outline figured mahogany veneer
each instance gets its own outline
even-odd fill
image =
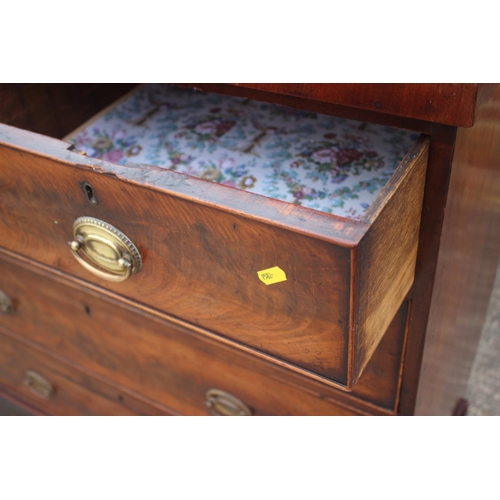
[[[227,391],[240,399],[257,415],[338,415],[351,414],[357,406],[361,412],[391,413],[396,410],[400,380],[400,362],[404,346],[408,303],[401,307],[351,396],[300,376],[291,374],[272,363],[265,363],[192,329],[188,323],[168,321],[165,317],[151,316],[102,293],[77,281],[4,254],[0,261],[0,288],[11,297],[15,307],[15,313],[0,317],[0,329],[18,333],[26,341],[43,347],[46,351],[82,366],[101,376],[182,414],[206,414],[205,393],[212,388]]]
[[[250,348],[259,355],[348,390],[352,389],[413,283],[429,141],[424,138],[418,140],[360,222],[349,220],[244,192],[152,166],[121,166],[82,156],[70,150],[67,144],[6,126],[0,126],[0,246],[92,282],[127,297],[205,328]],[[143,271],[122,283],[110,283],[92,275],[75,261],[66,244],[72,237],[72,222],[80,216],[90,216],[106,221],[124,232],[137,246],[143,257]],[[277,265],[286,272],[287,281],[266,287],[258,278],[257,272]],[[89,203],[82,188],[84,181],[92,186],[98,204]]]

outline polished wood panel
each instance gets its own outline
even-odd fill
[[[416,398],[426,333],[429,310],[431,305],[441,232],[445,211],[446,200],[456,135],[456,129],[452,127],[434,125],[430,138],[430,147],[422,214],[420,234],[414,285],[408,294],[412,301],[408,330],[408,339],[404,367],[399,413],[403,415],[414,415]]]
[[[228,91],[232,93],[230,87],[234,87],[239,90],[239,95],[257,98],[255,94],[249,95],[253,91],[261,92],[265,99],[277,101],[281,95],[297,98],[307,101],[317,101],[327,104],[335,104],[370,112],[376,112],[398,116],[406,118],[457,126],[468,127],[473,124],[478,84],[344,84],[326,83],[322,84],[290,83],[273,84],[269,83],[244,83],[239,84],[226,84],[227,90],[220,84],[191,84],[196,87],[208,91]]]
[[[425,148],[416,148],[405,160],[409,165],[400,165],[388,184],[384,188],[380,196],[366,213],[363,221],[371,224],[371,228],[361,242],[356,253],[357,265],[355,269],[357,276],[354,301],[357,307],[355,318],[356,330],[352,338],[353,342],[352,351],[353,377],[359,376],[368,362],[414,281],[423,197],[428,155],[428,139],[421,138]]]
[[[63,137],[75,128],[135,86],[131,84],[12,84],[0,83],[0,122],[55,137]]]
[[[349,327],[349,249],[278,228],[234,214],[184,200],[87,169],[71,168],[60,162],[4,147],[0,155],[0,205],[3,216],[0,220],[0,244],[9,249],[98,284],[123,295],[199,325],[272,355],[343,383],[347,372],[347,345],[343,334]],[[111,283],[95,277],[79,265],[69,251],[67,243],[72,237],[73,220],[85,214],[108,222],[124,232],[139,248],[144,260],[143,271],[122,283]],[[278,265],[287,273],[287,282],[267,286],[258,279],[257,272]],[[97,206],[88,202],[81,188],[83,180],[92,185],[98,201]],[[30,173],[25,176],[18,175],[22,169]]]
[[[408,154],[368,222],[357,222],[306,209],[153,167],[122,167],[82,156],[62,148],[66,144],[4,126],[0,162],[0,204],[4,216],[0,221],[0,244],[6,248],[88,280],[128,297],[220,334],[300,371],[329,381],[350,390],[404,298],[413,276],[407,271],[401,287],[393,273],[384,280],[376,271],[368,292],[363,293],[367,276],[358,276],[357,264],[367,273],[367,265],[352,259],[351,251],[371,226],[377,228],[377,215],[384,216],[394,194],[414,201],[420,196],[417,184],[403,179],[413,179],[413,171],[426,167],[427,142],[420,139]],[[72,238],[72,222],[81,215],[89,215],[115,225],[134,241],[144,258],[143,271],[124,283],[114,284],[95,277],[77,263],[67,248],[67,241]],[[377,339],[366,343],[374,348],[351,350],[351,356],[363,355],[363,361],[348,365],[347,357],[348,345],[361,308],[371,309],[362,301],[381,296],[391,305],[380,312],[377,321],[362,323],[363,329],[356,334]],[[361,255],[369,255],[371,246],[376,257],[369,260],[378,270],[391,269],[390,263],[415,240],[419,227],[408,230],[390,232],[392,252],[376,251],[382,238],[368,238]],[[281,267],[287,275],[287,281],[266,287],[258,278],[257,272],[275,266]],[[420,217],[421,205],[411,202],[403,213],[411,222]],[[81,188],[83,181],[92,184],[98,204],[89,203]],[[148,184],[152,178],[164,179],[164,188],[152,190],[136,184]],[[352,297],[359,280],[362,299],[354,303]],[[383,222],[376,231],[379,235],[388,227]],[[39,154],[28,152],[33,148],[40,150]],[[416,255],[409,253],[406,259],[414,259]],[[20,170],[30,175],[19,176]],[[43,212],[42,218],[32,216]]]
[[[34,266],[26,261],[4,255],[0,262],[0,287],[11,297],[15,307],[15,313],[0,317],[0,325],[42,346],[49,352],[56,353],[103,376],[186,414],[205,412],[203,394],[212,386],[232,393],[261,413],[290,414],[337,413],[331,404],[369,408],[378,407],[378,411],[394,412],[398,400],[401,360],[404,343],[408,307],[405,303],[396,316],[360,380],[352,396],[306,379],[228,347],[224,347],[216,340],[210,340],[190,328],[188,324],[175,324],[140,312],[121,300],[102,295],[98,290],[56,274],[43,266]],[[330,403],[324,405],[310,396],[312,394]],[[267,387],[269,394],[260,394],[263,386]]]
[[[487,244],[485,235],[492,233],[491,225],[497,225],[496,212],[491,199],[498,196],[491,160],[491,134],[496,135],[495,126],[481,127],[484,137],[464,135],[464,131],[459,131],[460,141],[465,141],[460,153],[459,171],[452,182],[444,238],[448,243],[447,257],[442,253],[440,259],[440,270],[437,277],[446,281],[444,288],[450,296],[442,314],[434,307],[430,318],[429,329],[430,342],[438,346],[439,356],[433,357],[430,347],[423,353],[433,287],[439,290],[441,281],[433,281],[440,242],[447,190],[455,141],[456,128],[451,126],[433,125],[431,121],[471,127],[473,120],[480,121],[484,112],[490,121],[494,119],[490,104],[495,98],[496,86],[480,84],[477,88],[477,96],[471,91],[468,98],[446,95],[440,105],[434,100],[435,108],[416,105],[418,98],[395,110],[381,100],[378,107],[373,105],[374,85],[364,94],[360,93],[361,85],[349,85],[353,93],[346,92],[344,104],[335,104],[335,98],[330,95],[319,97],[324,100],[313,100],[315,92],[322,93],[320,89],[308,94],[303,87],[295,94],[275,93],[257,88],[241,87],[230,84],[201,84],[205,90],[228,93],[335,115],[421,131],[430,135],[429,167],[427,176],[415,281],[408,295],[412,301],[400,401],[395,402],[401,414],[411,414],[415,412],[416,396],[419,389],[419,403],[417,409],[418,413],[451,413],[454,396],[445,396],[448,391],[456,395],[461,390],[472,355],[482,312],[484,311],[489,280],[491,280],[496,243]],[[454,288],[448,275],[450,268],[456,275],[457,258],[451,256],[474,244],[471,237],[468,244],[466,234],[458,235],[471,224],[478,225],[476,231],[472,231],[479,247],[470,251],[471,263],[463,261],[466,275],[471,282],[470,290],[476,290],[475,299],[451,297],[457,292],[467,295],[469,291],[462,281]],[[57,118],[52,113],[36,119],[46,123],[39,129],[29,124],[25,115],[22,122],[13,122],[3,116],[15,113],[22,114],[22,110],[12,105],[16,99],[8,101],[2,92],[3,100],[0,104],[3,121],[61,137],[74,127],[67,126],[63,133],[47,131],[52,127],[57,127]],[[273,225],[286,228],[291,218],[298,232],[311,235],[308,231],[311,226],[319,228],[318,219],[312,225],[307,217],[301,225],[301,214],[292,210],[288,213],[275,210]],[[137,166],[137,181],[157,187],[157,173],[149,167],[143,168]],[[355,390],[360,390],[391,331],[392,324],[374,354]],[[476,196],[475,203],[464,201],[465,185],[475,186],[478,192],[471,194],[471,200]],[[459,334],[453,333],[453,314],[464,307],[458,327]],[[409,85],[398,85],[392,96],[385,95],[384,99],[400,96],[408,91]],[[215,205],[221,201],[212,189],[208,189],[206,201]],[[244,214],[248,199],[243,197],[241,203],[233,209],[235,213]],[[468,221],[465,225],[453,218],[452,213],[456,210],[460,211],[462,219]],[[45,142],[38,139],[26,149],[43,148]],[[380,380],[382,389],[391,378],[386,371]],[[192,199],[190,188],[185,182],[185,190],[182,196],[186,199]],[[296,384],[302,388],[310,386],[297,375],[293,375],[297,379]],[[264,211],[253,218],[269,221],[269,214]],[[489,153],[485,155],[471,148],[485,146]],[[426,114],[424,119],[407,118],[414,113]],[[353,236],[344,234],[343,241],[348,247]],[[424,96],[431,86],[419,86]],[[364,107],[349,107],[365,99]],[[287,92],[282,86],[278,85],[274,90],[278,92]],[[172,179],[163,184],[164,188],[176,182]],[[84,100],[74,104],[81,108],[85,108]],[[392,365],[376,364],[378,370]],[[104,171],[101,167],[94,163],[92,169]],[[441,333],[438,329],[439,325],[445,325],[445,332]],[[423,371],[421,381],[419,375],[423,358]],[[475,278],[473,269],[481,274],[480,278]],[[484,215],[483,221],[477,218],[475,213]],[[472,179],[476,172],[482,181]],[[493,216],[487,212],[488,207],[495,212]],[[452,228],[451,220],[455,220],[457,227]],[[24,105],[32,109],[29,99]],[[484,259],[478,257],[482,247]],[[454,377],[459,377],[457,385],[452,381]],[[455,104],[450,108],[451,99],[456,99]],[[452,240],[457,246],[452,253]],[[377,392],[372,387],[369,383],[370,391]],[[88,284],[92,289],[97,290],[94,285]],[[134,304],[122,297],[122,301]],[[367,411],[361,402],[359,407]],[[470,89],[477,86],[464,85]],[[139,304],[143,310],[150,309]],[[460,343],[467,347],[461,350]],[[322,398],[320,390],[316,395]],[[322,232],[326,235],[326,225]],[[95,108],[88,114],[94,114]],[[77,280],[67,277],[62,279]]]
[[[50,356],[43,353],[26,343],[12,337],[8,331],[0,328],[0,387],[4,387],[8,391],[17,394],[36,408],[47,414],[62,415],[168,415],[166,409],[145,403],[134,397],[129,393],[113,387]],[[25,383],[26,373],[31,370],[36,372],[53,385],[54,392],[48,399],[33,393]]]
[[[351,394],[357,397],[370,402],[380,407],[388,409],[392,413],[397,414],[399,406],[403,368],[403,361],[406,348],[408,320],[411,309],[411,302],[405,301],[397,312],[393,320],[390,324],[356,384]]]
[[[500,177],[498,173],[500,162],[500,85],[488,90],[489,94],[478,113],[477,123],[470,129],[458,129],[451,179],[436,276],[436,285],[434,289],[416,408],[416,414],[451,414],[456,403],[464,394],[490,297],[500,252]]]

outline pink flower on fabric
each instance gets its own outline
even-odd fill
[[[205,122],[198,124],[194,129],[195,132],[201,135],[212,135],[216,133],[217,131],[217,124],[214,122]]]
[[[314,161],[318,163],[332,163],[336,161],[336,151],[333,149],[329,148],[325,148],[316,151],[312,153],[311,158]]]
[[[340,166],[347,165],[362,158],[363,154],[357,150],[352,148],[343,148],[338,152],[337,157],[337,161]]]
[[[121,150],[115,149],[110,151],[103,154],[102,158],[105,160],[113,162],[117,162],[123,157],[123,153]]]
[[[235,160],[232,158],[228,158],[220,162],[220,168],[225,169],[227,169],[233,167],[235,164]]]

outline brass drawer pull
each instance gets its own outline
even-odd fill
[[[132,274],[139,272],[142,267],[142,258],[136,246],[126,235],[108,223],[92,217],[80,217],[74,221],[73,230],[74,240],[68,243],[74,256],[81,265],[95,275],[106,280],[116,282],[126,281]],[[86,260],[80,255],[80,251],[90,261]]]
[[[54,394],[55,390],[52,384],[43,377],[37,373],[31,370],[28,370],[25,375],[24,384],[35,394],[44,399],[48,399]]]
[[[10,297],[0,290],[0,314],[12,314],[14,311],[14,306],[12,301]]]
[[[251,410],[240,400],[234,396],[224,391],[216,389],[210,389],[206,394],[206,405],[211,414],[218,416],[251,416],[252,414]]]

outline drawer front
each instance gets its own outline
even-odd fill
[[[10,259],[0,261],[0,287],[13,305],[13,312],[0,316],[0,325],[72,361],[181,414],[197,415],[208,413],[205,406],[207,391],[214,389],[228,392],[244,402],[255,415],[349,414],[355,411],[348,407],[359,407],[363,411],[392,413],[396,407],[407,310],[406,305],[399,311],[357,386],[352,396],[279,367],[199,334],[189,329],[141,312],[125,304],[27,263],[20,264]]]
[[[125,391],[121,391],[41,352],[21,341],[15,339],[0,330],[0,388],[22,400],[45,414],[62,415],[165,415],[166,411],[138,400]]]
[[[354,222],[152,167],[122,167],[98,160],[88,159],[66,149],[67,144],[7,127],[2,139],[10,144],[0,148],[0,202],[3,216],[0,222],[0,246],[104,287],[108,290],[204,328],[252,349],[262,356],[345,389],[352,389],[402,302],[413,281],[428,142],[419,143],[396,174],[394,183],[387,187],[364,222]],[[73,222],[81,216],[90,216],[106,222],[123,232],[137,247],[143,259],[143,269],[125,282],[113,283],[95,276],[76,262],[67,243],[73,238]],[[259,272],[278,266],[284,272],[287,280],[268,285],[259,279]]]

